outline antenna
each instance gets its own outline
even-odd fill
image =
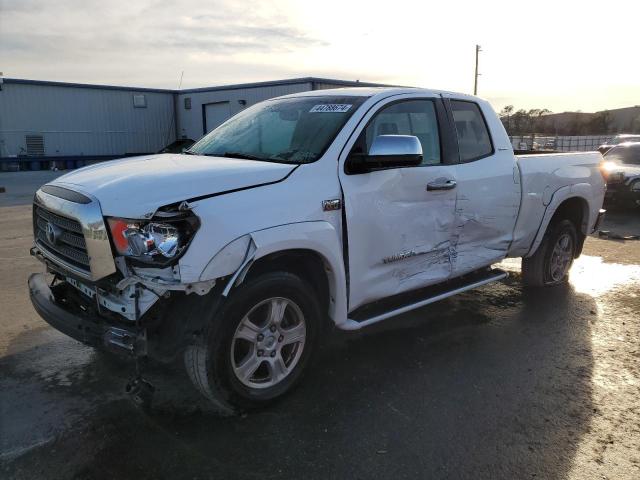
[[[179,90],[181,89],[182,81],[183,81],[184,71],[181,71],[181,74],[179,82],[178,89]]]
[[[167,135],[165,141],[165,147],[168,146],[168,141],[170,137],[171,130],[174,126],[176,119],[176,112],[177,108],[176,103],[176,99],[174,96],[173,103],[174,101],[174,106],[171,121],[168,127]],[[177,90],[180,91],[182,83],[184,74],[184,71],[181,71],[180,79]],[[175,133],[176,135],[176,142],[178,139],[178,133],[176,129]]]

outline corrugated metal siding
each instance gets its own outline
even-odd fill
[[[363,87],[377,87],[392,86],[390,85],[385,85],[366,82],[335,81],[335,83],[330,81],[314,81],[313,84],[315,90],[331,89],[340,88]]]
[[[155,152],[175,139],[176,129],[172,121],[175,100],[177,114],[178,136],[198,140],[203,134],[203,105],[219,102],[230,102],[230,115],[234,115],[243,109],[256,103],[273,97],[312,90],[351,86],[371,86],[375,84],[308,77],[306,78],[189,90],[181,92],[166,90],[73,84],[15,79],[6,79],[0,94],[0,158],[26,154],[26,136],[42,134],[45,156],[117,156],[126,154]],[[134,108],[133,94],[144,94],[147,108]],[[184,98],[191,98],[191,109],[184,109]]]
[[[172,124],[174,94],[149,91],[67,87],[46,85],[5,83],[0,94],[0,157],[12,156],[26,153],[26,135],[40,135],[44,136],[45,156],[103,155],[118,155],[154,152],[175,139],[175,131]],[[147,108],[133,108],[133,93],[146,95]]]
[[[305,83],[248,88],[241,88],[229,90],[182,93],[178,94],[177,110],[178,114],[179,136],[196,140],[203,136],[203,105],[219,102],[230,102],[231,117],[245,108],[259,102],[267,99],[289,94],[307,91],[311,89],[311,82]],[[191,98],[191,110],[184,109],[184,98]],[[239,104],[239,100],[244,100],[246,105]]]
[[[343,84],[334,84],[322,82],[315,82],[314,85],[314,89],[319,90],[329,89],[340,88],[347,88],[355,86],[360,86],[358,85],[352,85],[345,87],[345,85]],[[366,85],[361,85],[364,86]]]

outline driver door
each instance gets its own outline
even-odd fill
[[[404,95],[402,100],[388,101],[368,113],[358,128],[356,139],[347,149],[339,174],[344,196],[348,250],[349,286],[349,310],[379,299],[444,281],[451,277],[452,238],[454,227],[456,195],[455,161],[452,150],[444,107],[440,98],[422,98]],[[377,169],[363,173],[355,173],[348,167],[358,154],[367,153],[376,135],[415,135],[422,145],[423,161],[419,166]]]

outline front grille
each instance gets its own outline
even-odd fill
[[[89,259],[87,252],[85,241],[80,223],[75,220],[55,214],[37,205],[34,205],[33,219],[34,221],[34,233],[36,244],[52,257],[88,273],[90,272]],[[48,227],[55,231],[55,235],[47,235]]]

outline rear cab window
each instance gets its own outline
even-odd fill
[[[494,153],[494,149],[486,122],[478,104],[470,101],[452,100],[450,102],[458,143],[459,154],[461,163],[482,159]]]

